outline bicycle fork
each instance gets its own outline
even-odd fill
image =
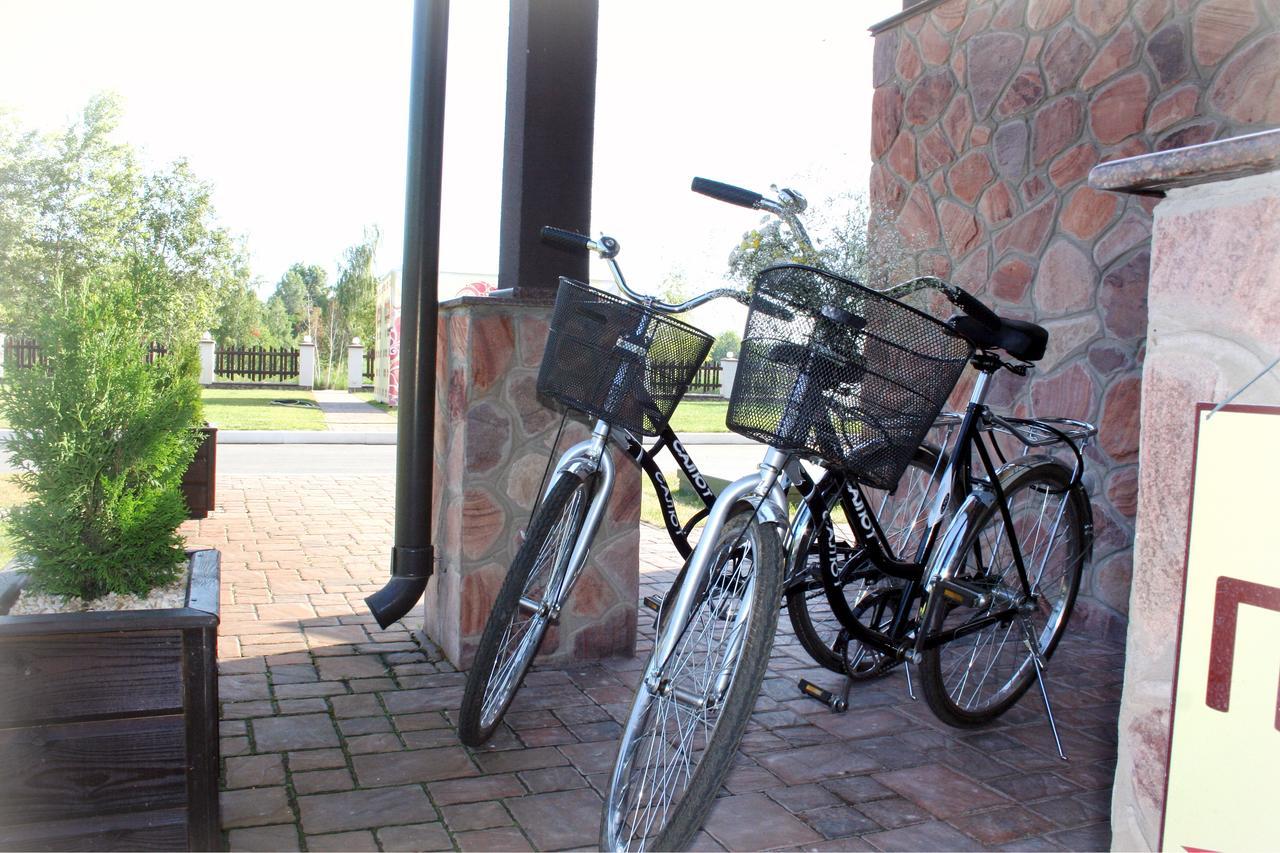
[[[523,597],[519,601],[520,609],[531,614],[536,614],[553,624],[558,621],[563,604],[584,566],[593,540],[602,519],[614,486],[616,468],[606,448],[611,428],[603,421],[597,421],[591,438],[574,445],[562,454],[548,483],[543,497],[549,494],[561,477],[569,474],[587,477],[598,473],[600,478],[584,518],[583,525],[575,541],[564,571],[559,574],[559,579],[554,589],[549,588],[541,601]]]
[[[743,605],[731,616],[730,643],[722,665],[714,680],[710,697],[688,695],[670,683],[666,675],[677,645],[692,619],[701,591],[709,585],[713,563],[718,555],[715,545],[731,511],[742,501],[755,506],[757,516],[763,523],[787,524],[785,492],[781,476],[788,455],[770,447],[757,473],[739,479],[723,490],[710,511],[701,536],[684,572],[684,578],[674,598],[663,603],[670,610],[655,644],[654,651],[643,681],[643,686],[653,694],[670,695],[679,703],[701,710],[715,706],[728,690],[733,666],[745,643],[753,605],[751,596],[746,596]],[[753,590],[754,578],[748,581],[748,590]]]

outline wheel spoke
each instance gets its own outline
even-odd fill
[[[686,805],[685,798],[716,742],[727,705],[719,685],[726,681],[731,690],[741,670],[747,633],[755,619],[752,603],[757,589],[757,527],[750,527],[739,543],[739,532],[750,515],[743,513],[718,534],[726,539],[713,556],[708,578],[662,672],[646,669],[636,704],[627,723],[606,804],[606,847],[642,851],[659,843]],[[776,619],[776,602],[767,615]]]

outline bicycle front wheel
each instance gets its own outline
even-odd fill
[[[997,502],[976,521],[973,532],[961,544],[964,560],[953,579],[987,594],[990,601],[985,607],[972,606],[938,584],[931,593],[925,616],[925,633],[928,637],[954,631],[955,638],[924,653],[920,669],[924,696],[937,717],[952,726],[971,727],[990,722],[1014,705],[1035,679],[1035,664],[1028,643],[1032,637],[1042,656],[1048,659],[1060,640],[1075,601],[1089,547],[1087,524],[1091,517],[1087,495],[1081,485],[1071,486],[1071,472],[1059,462],[1046,460],[1017,470],[1002,484],[1015,537],[1011,537]],[[1025,600],[1011,544],[1016,537],[1032,592],[1030,601]],[[1008,615],[1021,608],[1026,617]]]
[[[756,522],[753,508],[745,505],[733,512],[717,535],[710,569],[686,623],[675,612],[663,621],[662,631],[681,631],[665,669],[650,659],[624,730],[602,816],[601,845],[604,850],[673,850],[685,848],[701,826],[731,765],[763,681],[777,620],[784,557],[780,535],[775,525]]]
[[[536,511],[490,613],[467,678],[459,715],[459,739],[468,746],[479,746],[493,735],[517,692],[554,617],[552,596],[559,590],[595,488],[595,476],[586,479],[568,472],[563,474]]]

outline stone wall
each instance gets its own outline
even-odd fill
[[[441,304],[437,358],[437,412],[435,442],[435,537],[438,565],[425,594],[425,630],[456,666],[469,666],[493,602],[526,527],[562,416],[536,398],[536,379],[547,336],[550,303],[488,298],[462,298]],[[547,633],[539,660],[559,662],[633,654],[638,597],[638,576],[640,477],[638,468],[615,448],[612,452],[617,474],[613,495],[582,574],[561,615],[560,623]],[[561,450],[590,435],[583,423],[569,421],[560,440]]]
[[[942,275],[981,295],[1010,316],[1034,320],[1050,330],[1049,351],[1029,383],[1002,377],[993,401],[1020,411],[1090,419],[1102,427],[1090,461],[1097,538],[1080,612],[1095,630],[1118,636],[1128,611],[1137,487],[1139,409],[1146,330],[1152,199],[1098,192],[1085,184],[1090,168],[1100,162],[1207,141],[1280,124],[1280,0],[950,0],[921,4],[919,12],[875,33],[871,197],[912,249],[917,271]]]

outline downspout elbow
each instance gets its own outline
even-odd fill
[[[393,575],[383,588],[363,599],[380,627],[385,629],[406,615],[422,597],[433,571],[433,546],[416,548],[393,548]]]

